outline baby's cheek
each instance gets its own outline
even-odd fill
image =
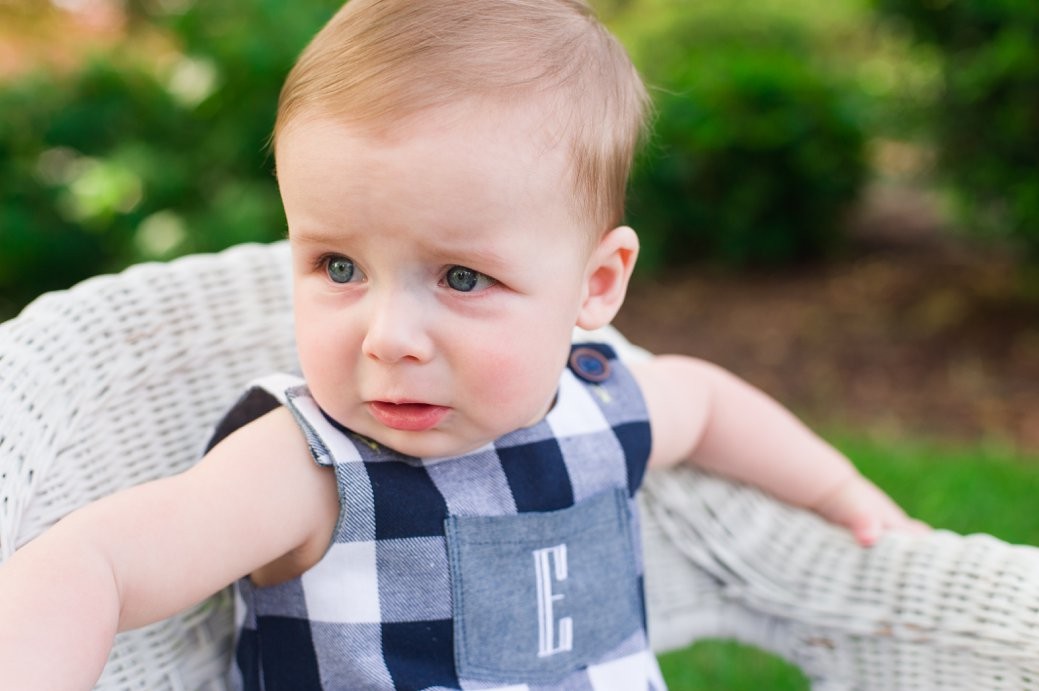
[[[551,358],[547,352],[531,349],[503,352],[499,349],[486,351],[479,360],[480,370],[479,376],[482,405],[486,406],[485,414],[514,418],[514,426],[526,426],[540,418],[553,398],[557,387],[560,368],[557,358]]]
[[[521,359],[499,349],[487,349],[478,354],[473,354],[472,359],[467,361],[466,366],[473,369],[473,378],[477,379],[480,383],[481,398],[485,398],[488,402],[497,401],[505,401],[512,397],[526,370],[526,363]]]

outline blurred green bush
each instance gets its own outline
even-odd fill
[[[267,149],[280,84],[300,49],[340,4],[335,0],[300,0],[293,2],[212,0],[194,3],[160,3],[137,0],[127,5],[132,25],[158,28],[171,47],[145,61],[116,46],[71,72],[37,72],[0,86],[0,301],[0,318],[8,316],[41,291],[66,287],[83,278],[143,260],[166,259],[183,253],[215,250],[244,241],[268,241],[283,236],[285,226]]]
[[[1039,260],[1039,48],[1039,4],[1033,0],[872,0],[881,15],[905,27],[920,41],[939,49],[945,80],[930,115],[938,152],[938,175],[950,183],[968,229],[989,236],[1007,238],[1023,247],[1034,260]]]
[[[631,36],[632,51],[655,93],[656,121],[652,139],[633,176],[629,218],[643,238],[645,263],[650,266],[686,264],[706,259],[732,265],[781,264],[820,258],[841,242],[842,217],[866,180],[865,134],[853,84],[832,79],[817,63],[809,36],[798,25],[767,13],[727,8],[705,13],[703,3]]]

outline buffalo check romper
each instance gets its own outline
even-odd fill
[[[260,380],[240,399],[217,428],[211,446],[237,428],[282,404],[290,407],[306,437],[315,461],[335,471],[341,510],[333,541],[322,560],[299,578],[261,589],[244,578],[236,586],[237,636],[231,687],[247,690],[420,689],[627,691],[665,688],[647,639],[642,591],[642,563],[634,495],[642,481],[650,449],[650,431],[644,402],[632,376],[607,345],[583,344],[573,348],[569,367],[562,372],[555,404],[543,420],[460,457],[426,459],[405,456],[349,431],[322,413],[299,377],[278,374]]]

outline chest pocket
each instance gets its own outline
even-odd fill
[[[558,511],[493,517],[451,517],[445,522],[452,583],[456,661],[460,678],[498,683],[521,680],[533,683],[551,683],[584,666],[601,660],[643,627],[642,598],[636,568],[630,509],[626,493],[619,489],[599,494],[572,507]]]

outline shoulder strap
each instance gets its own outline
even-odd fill
[[[626,458],[629,492],[633,495],[641,485],[645,472],[651,447],[651,433],[647,408],[640,389],[631,372],[610,346],[602,343],[576,343],[572,347],[568,365],[569,372],[588,392],[612,432],[622,447]]]

